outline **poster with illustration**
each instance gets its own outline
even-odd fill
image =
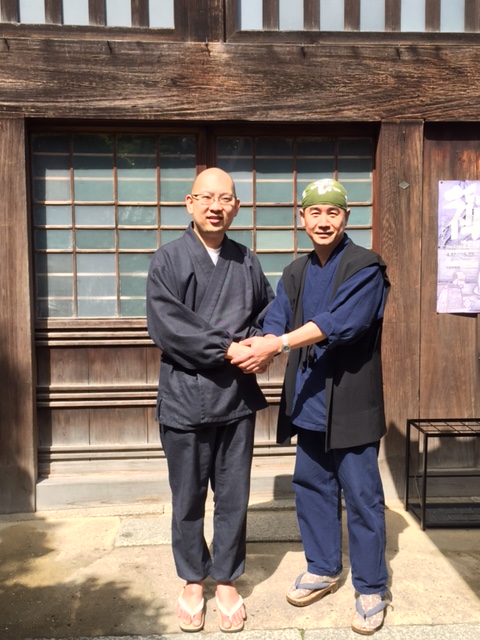
[[[438,266],[437,289],[437,313],[480,313],[480,181],[439,181],[438,229]]]

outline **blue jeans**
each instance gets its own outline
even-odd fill
[[[346,507],[350,562],[354,588],[361,594],[386,593],[388,576],[385,558],[385,546],[386,542],[383,487],[378,467],[378,443],[351,448],[325,451],[325,433],[299,429],[295,469],[293,479],[298,521],[309,572],[317,575],[332,576],[342,572],[342,515],[341,492],[343,492]]]

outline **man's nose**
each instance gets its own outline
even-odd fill
[[[328,214],[322,213],[318,216],[317,221],[317,225],[320,226],[328,226],[329,222],[329,219],[327,215]]]

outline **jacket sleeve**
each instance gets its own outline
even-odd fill
[[[248,337],[258,335],[263,335],[262,327],[267,313],[274,299],[274,293],[263,271],[256,254],[250,253],[250,258],[252,265],[252,274],[254,282],[254,291],[253,312],[248,333]]]
[[[281,279],[277,286],[276,297],[270,305],[267,310],[265,319],[263,323],[263,335],[270,334],[279,336],[286,332],[291,330],[291,315],[292,317],[291,307],[283,285],[283,280]]]
[[[356,341],[373,324],[382,318],[386,297],[386,290],[384,277],[379,267],[375,265],[361,269],[341,285],[331,301],[327,310],[315,315],[308,319],[314,322],[327,336],[327,348]]]
[[[149,335],[162,352],[163,356],[186,369],[206,369],[225,365],[225,353],[233,339],[227,331],[216,329],[183,303],[176,269],[169,256],[158,250],[152,259],[147,280],[147,323]]]

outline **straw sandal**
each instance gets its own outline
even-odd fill
[[[299,576],[290,586],[286,594],[287,601],[292,605],[302,607],[310,604],[322,598],[329,593],[335,593],[339,585],[337,576],[333,577],[325,576],[318,576],[305,572]],[[302,593],[294,595],[298,590]]]
[[[385,614],[385,607],[389,604],[391,597],[388,592],[383,598],[380,594],[360,594],[356,601],[356,610],[352,619],[351,626],[354,632],[364,635],[372,635],[383,626]]]

